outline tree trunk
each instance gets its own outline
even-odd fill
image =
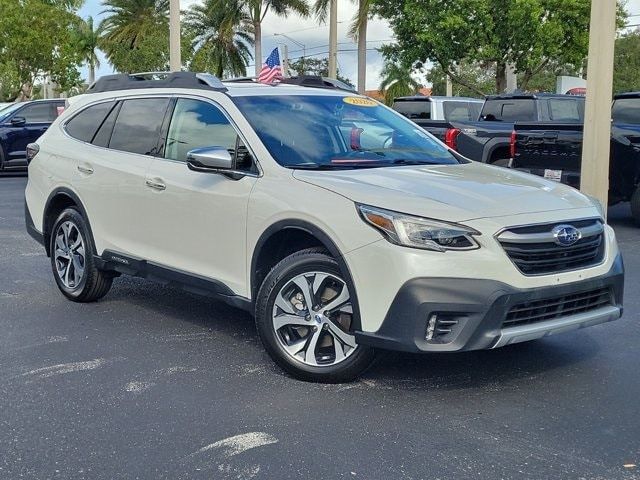
[[[258,20],[254,21],[254,29],[255,43],[254,50],[255,72],[255,76],[258,77],[262,68],[262,62],[263,64],[262,55],[261,22],[258,16]]]
[[[365,15],[358,31],[358,65],[357,88],[358,93],[364,94],[366,89],[366,74],[367,58],[366,46],[367,24],[367,19]],[[365,0],[360,0],[361,4]]]
[[[501,62],[497,62],[496,69],[496,93],[499,94],[504,93],[506,89],[506,64]]]
[[[93,61],[89,62],[89,85],[92,85],[95,81],[95,65]]]

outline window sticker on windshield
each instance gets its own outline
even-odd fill
[[[378,104],[373,100],[367,98],[357,97],[343,97],[343,102],[352,105],[366,107],[374,107]]]

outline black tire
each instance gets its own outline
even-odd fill
[[[51,266],[55,281],[62,294],[70,300],[83,303],[96,301],[105,296],[111,288],[113,276],[97,268],[94,257],[95,246],[85,219],[77,209],[71,207],[64,210],[57,218],[50,233]],[[69,256],[77,258],[78,264],[82,264],[83,269],[79,279],[72,285],[67,285],[59,273],[59,266],[65,264],[63,259],[56,254],[56,244],[59,234],[64,237],[62,230],[63,225],[69,228],[69,224],[74,226],[81,235],[83,243],[83,252],[81,256],[77,250],[75,255],[69,255],[69,251],[64,252]]]
[[[273,324],[272,314],[277,295],[295,277],[308,272],[323,272],[342,280],[342,273],[336,261],[323,250],[314,248],[300,251],[288,256],[277,264],[266,277],[257,296],[255,317],[258,334],[265,348],[273,360],[284,370],[296,378],[306,381],[325,383],[339,383],[352,381],[362,374],[373,363],[375,356],[375,349],[362,345],[357,345],[346,358],[337,363],[329,365],[315,366],[308,365],[292,357],[285,349]],[[350,329],[353,330],[353,318]]]
[[[640,226],[640,187],[637,187],[630,200],[631,211],[634,221]]]

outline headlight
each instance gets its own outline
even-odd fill
[[[470,250],[479,248],[478,244],[472,236],[481,234],[475,230],[464,226],[404,214],[365,205],[357,205],[360,214],[365,221],[383,233],[388,240],[396,244],[410,247],[443,252],[447,250]]]

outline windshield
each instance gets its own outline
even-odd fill
[[[12,103],[7,105],[0,107],[0,121],[4,120],[7,117],[13,112],[21,106],[22,106],[22,103]]]
[[[368,168],[401,165],[430,164],[455,164],[460,163],[446,147],[416,125],[369,98],[320,95],[296,96],[273,96],[260,97],[235,97],[234,100],[275,160],[281,165],[291,168],[323,169]]]

